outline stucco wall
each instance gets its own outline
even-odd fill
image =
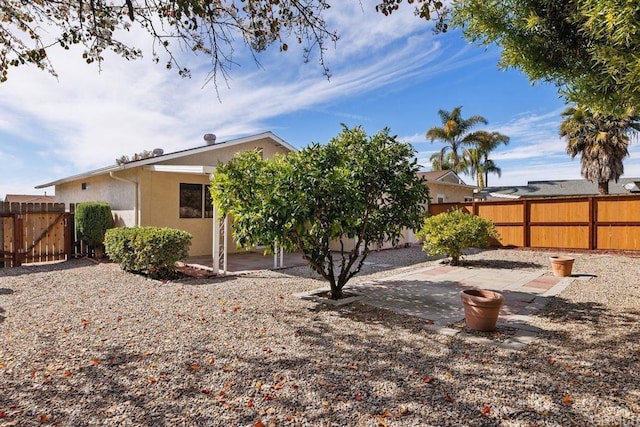
[[[138,204],[139,226],[149,226],[168,227],[183,230],[191,233],[193,237],[189,255],[194,256],[210,255],[212,251],[213,218],[180,218],[180,183],[209,184],[211,177],[207,174],[191,174],[151,171],[143,166],[114,172],[115,176],[138,182],[139,188],[137,204]],[[115,180],[107,173],[55,186],[56,202],[73,203],[88,201],[104,201],[110,204],[117,226],[135,226],[136,184]],[[222,145],[210,151],[156,163],[162,165],[216,166],[229,161],[236,152],[259,148],[263,149],[263,158],[270,158],[276,153],[285,153],[289,151],[268,138],[246,143],[226,147]],[[230,253],[237,251],[230,229],[227,238],[227,246]],[[87,188],[83,191],[82,183],[87,184]]]
[[[432,204],[438,203],[438,196],[440,195],[444,196],[443,203],[463,202],[465,197],[473,198],[473,188],[470,187],[439,183],[437,182],[429,181],[425,184],[428,186]]]
[[[267,138],[242,144],[233,145],[226,147],[223,145],[214,150],[202,153],[189,155],[180,158],[158,162],[159,165],[200,165],[216,167],[219,163],[227,163],[233,156],[237,152],[250,150],[258,148],[263,149],[263,158],[269,158],[278,153],[284,153],[289,152],[284,147],[275,144],[272,140]]]
[[[114,216],[114,221],[117,226],[131,226],[135,225],[135,220],[134,211],[136,187],[134,184],[120,181],[114,179],[108,174],[103,174],[59,185],[55,187],[55,201],[66,204],[93,201],[103,201],[109,203]],[[135,180],[136,176],[136,171],[119,171],[116,175]],[[87,189],[82,189],[84,183]]]

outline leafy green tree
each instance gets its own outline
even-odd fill
[[[519,68],[533,81],[547,81],[555,83],[566,97],[572,102],[590,107],[602,113],[622,115],[627,108],[640,105],[640,8],[640,2],[622,0],[460,0],[455,3],[452,24],[463,29],[464,36],[469,40],[482,45],[497,44],[501,49],[500,68]]]
[[[567,139],[567,152],[572,158],[581,153],[581,174],[590,181],[598,184],[599,194],[605,195],[609,193],[609,181],[613,180],[617,181],[624,171],[623,159],[629,155],[628,148],[630,136],[640,130],[640,116],[631,110],[621,117],[600,114],[582,106],[574,106],[565,110],[562,114],[565,118],[560,127],[560,136]]]
[[[327,26],[322,14],[330,7],[330,0],[234,0],[216,1],[182,0],[4,0],[0,4],[0,82],[8,79],[8,67],[30,64],[56,75],[48,53],[54,47],[68,49],[73,45],[84,46],[83,57],[87,63],[102,63],[104,52],[110,50],[126,59],[142,58],[142,49],[126,41],[126,34],[136,27],[147,32],[153,43],[152,57],[154,62],[164,61],[167,68],[177,69],[181,76],[190,76],[190,70],[181,66],[175,54],[175,47],[207,56],[211,59],[210,81],[221,75],[225,78],[233,62],[234,37],[238,36],[252,53],[260,52],[275,44],[283,52],[288,51],[288,43],[304,44],[305,61],[316,48],[320,63],[328,75],[323,56],[327,42],[336,42],[339,36]],[[417,0],[416,15],[426,19],[436,18],[436,29],[446,30],[444,18],[448,9],[438,0]],[[386,16],[397,9],[402,0],[380,0],[375,8]]]
[[[463,252],[469,248],[487,248],[495,240],[499,240],[499,234],[491,221],[465,212],[457,209],[430,217],[426,219],[422,228],[416,233],[417,237],[423,241],[423,250],[429,255],[443,255],[451,257],[450,265],[459,265]]]
[[[397,242],[405,228],[416,229],[420,227],[425,213],[425,204],[428,200],[428,189],[417,175],[419,170],[412,147],[408,144],[400,142],[385,129],[369,137],[361,127],[346,128],[326,145],[313,144],[298,152],[263,160],[256,151],[240,152],[228,163],[218,167],[212,179],[211,192],[215,204],[223,215],[232,215],[234,236],[240,247],[251,247],[260,243],[268,245],[268,250],[273,251],[276,244],[288,251],[299,251],[312,269],[329,282],[332,299],[341,298],[344,285],[360,271],[373,245],[380,244],[386,241]],[[332,244],[337,246],[336,252],[331,250]]]
[[[442,123],[441,127],[433,127],[428,130],[425,137],[432,142],[437,140],[447,144],[439,151],[437,163],[442,167],[448,159],[452,170],[460,173],[464,165],[460,165],[460,150],[463,145],[470,145],[476,138],[476,133],[469,131],[475,126],[480,123],[487,124],[487,120],[484,117],[477,115],[472,116],[467,119],[462,118],[461,113],[461,105],[451,111],[441,110],[437,111]],[[448,153],[450,158],[446,159]]]

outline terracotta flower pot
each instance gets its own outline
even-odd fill
[[[552,256],[550,258],[552,269],[554,276],[561,277],[566,277],[571,276],[572,272],[572,268],[574,263],[575,258],[564,256]]]
[[[495,330],[500,309],[503,304],[504,300],[503,296],[497,292],[485,290],[463,290],[460,294],[464,309],[467,327],[473,330],[484,331],[490,331]]]

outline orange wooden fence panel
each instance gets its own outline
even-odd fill
[[[479,204],[477,208],[478,210],[477,214],[481,217],[490,220],[495,223],[518,223],[522,224],[524,216],[523,215],[523,205],[521,201],[516,202],[511,202],[507,204],[502,203],[498,204],[497,203],[487,204]]]
[[[585,222],[589,222],[589,200],[565,200],[556,201],[542,200],[530,200],[530,221],[533,223],[539,222],[548,223]]]
[[[640,226],[610,226],[605,225],[597,227],[597,239],[598,245],[597,249],[610,250],[640,250]]]
[[[627,200],[621,199],[613,200],[601,199],[596,201],[597,220],[604,222],[640,222],[640,199],[635,199]]]
[[[640,195],[573,197],[538,199],[522,199],[506,201],[493,201],[475,202],[471,204],[438,204],[430,206],[430,214],[438,214],[447,211],[456,206],[464,206],[467,211],[494,222],[501,236],[500,245],[507,246],[570,249],[640,250]]]

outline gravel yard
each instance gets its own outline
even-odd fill
[[[637,426],[640,419],[640,258],[622,255],[578,253],[573,272],[596,276],[588,281],[576,280],[530,321],[543,332],[524,350],[515,352],[430,332],[421,320],[358,304],[334,308],[295,298],[293,294],[324,286],[304,266],[277,272],[262,271],[238,277],[186,280],[164,283],[121,272],[117,265],[76,260],[60,264],[0,270],[0,426],[28,425],[276,426]],[[374,253],[357,282],[392,274],[395,267],[434,265],[417,247]],[[547,251],[491,250],[466,257],[472,267],[514,265],[527,269],[549,269]],[[382,269],[375,263],[395,266]]]

